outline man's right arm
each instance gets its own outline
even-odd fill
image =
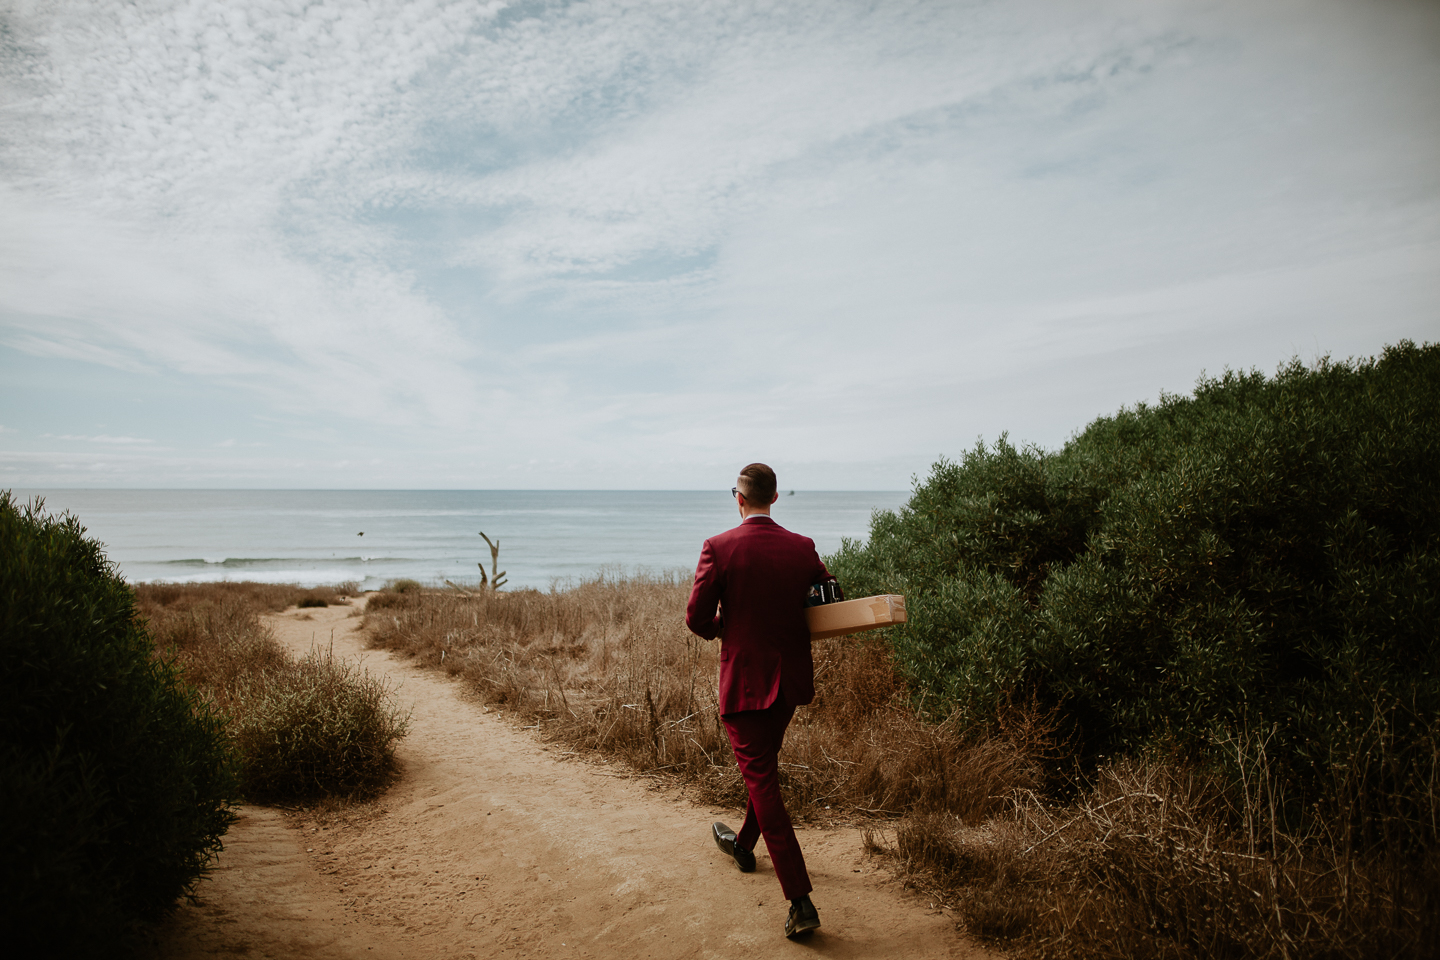
[[[723,589],[723,575],[708,539],[702,549],[686,611],[686,625],[693,633],[706,639],[713,639],[718,636],[723,628],[723,622],[718,614],[718,607]]]

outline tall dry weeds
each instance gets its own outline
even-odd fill
[[[690,634],[683,624],[689,579],[644,576],[625,579],[602,575],[566,590],[464,593],[458,590],[376,594],[369,601],[364,622],[372,642],[467,679],[488,700],[539,726],[544,736],[583,751],[612,755],[642,770],[697,786],[701,798],[741,806],[746,795],[716,708],[717,645]],[[978,740],[946,725],[927,724],[910,708],[907,692],[883,638],[870,634],[815,644],[817,696],[813,704],[797,712],[781,756],[781,783],[793,812],[801,816],[845,813],[897,814],[916,809],[941,810],[972,821],[1000,809],[1014,789],[1039,787],[1041,770],[1036,751],[1044,739],[1039,729],[1016,724],[1012,736]]]
[[[313,652],[302,660],[291,657],[260,618],[262,612],[343,602],[349,587],[304,589],[295,586],[250,583],[138,584],[136,613],[147,620],[159,655],[173,659],[185,676],[225,717],[227,733],[240,756],[241,784],[247,800],[258,801],[368,796],[387,783],[393,770],[395,742],[406,734],[408,723],[385,684],[328,652]]]
[[[141,584],[136,587],[138,615],[147,620],[158,652],[177,661],[188,681],[208,696],[223,711],[233,715],[239,708],[232,695],[238,681],[247,675],[283,669],[290,660],[279,643],[258,617],[271,606],[264,595],[222,585],[157,585]]]
[[[1437,955],[1440,862],[1433,844],[1402,849],[1379,847],[1364,851],[1340,842],[1312,817],[1308,828],[1296,833],[1283,827],[1281,786],[1263,776],[1242,786],[1178,763],[1125,759],[1100,768],[1089,791],[1069,804],[1051,805],[1035,794],[1018,792],[1006,814],[972,827],[935,813],[908,818],[895,831],[895,850],[920,882],[950,896],[973,932],[1009,941],[1023,954],[1091,958],[1419,958]]]

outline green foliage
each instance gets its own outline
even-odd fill
[[[979,445],[958,464],[941,460],[901,511],[876,513],[867,545],[848,540],[830,562],[851,594],[904,592],[911,621],[891,637],[902,664],[933,706],[984,723],[1011,698],[1034,695],[1060,709],[1089,756],[1156,746],[1203,754],[1231,730],[1273,731],[1272,747],[1304,781],[1331,782],[1338,768],[1387,781],[1373,795],[1404,796],[1392,756],[1382,764],[1372,750],[1432,750],[1440,700],[1440,347],[1402,342],[1376,359],[1305,367],[1296,360],[1269,379],[1256,372],[1201,380],[1191,397],[1170,397],[1096,420],[1058,452]]]
[[[231,821],[235,785],[231,754],[220,721],[181,680],[172,664],[154,658],[152,641],[133,615],[133,594],[75,518],[46,516],[39,501],[22,506],[0,491],[0,864],[0,908],[7,945],[24,953],[56,956],[98,953],[129,920],[162,914],[200,878]]]

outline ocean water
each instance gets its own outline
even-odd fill
[[[131,582],[245,580],[313,585],[353,581],[368,589],[405,576],[424,582],[477,583],[480,560],[490,570],[490,553],[479,532],[500,543],[499,568],[508,573],[508,586],[544,589],[594,576],[603,569],[627,573],[680,571],[691,575],[704,538],[734,526],[739,519],[729,491],[596,491],[36,490],[15,489],[16,499],[44,496],[48,511],[74,513]],[[872,510],[897,508],[910,498],[906,491],[782,493],[771,514],[781,525],[814,539],[821,555],[837,550],[843,538],[866,539]]]

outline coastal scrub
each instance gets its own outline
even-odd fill
[[[0,914],[7,947],[25,956],[90,956],[110,953],[116,937],[133,921],[163,914],[202,877],[230,823],[237,790],[236,767],[221,717],[184,680],[174,663],[156,656],[152,640],[135,614],[133,593],[75,517],[46,515],[41,500],[19,505],[8,491],[0,493]]]

